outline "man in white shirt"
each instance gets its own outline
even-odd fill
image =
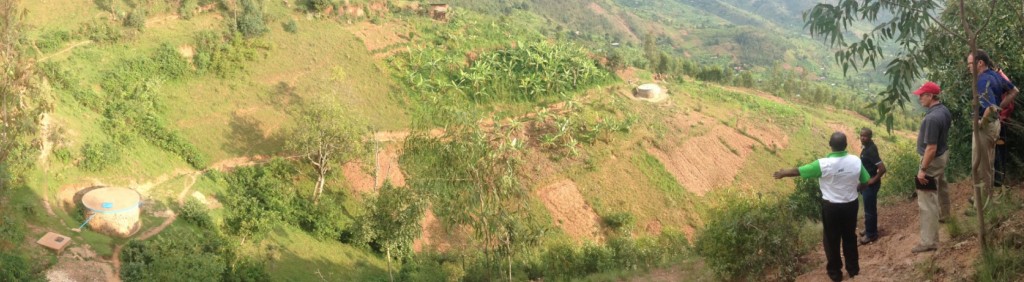
[[[865,189],[870,178],[867,171],[859,158],[846,152],[847,136],[841,132],[833,132],[829,142],[832,152],[825,157],[798,168],[784,169],[777,171],[773,175],[777,180],[786,177],[818,178],[822,197],[823,244],[827,260],[827,272],[832,281],[842,281],[843,256],[846,260],[845,266],[848,273],[851,278],[859,274],[859,267],[857,246],[858,240],[855,232],[857,224],[857,216],[859,207],[858,198],[858,192]],[[840,247],[842,247],[842,257],[840,257]]]

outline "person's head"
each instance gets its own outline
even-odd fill
[[[994,66],[992,61],[989,55],[984,50],[978,50],[968,55],[967,60],[968,66],[968,70],[972,70],[970,69],[975,66],[978,74]],[[977,60],[977,66],[974,65]]]
[[[941,89],[938,85],[930,81],[925,83],[920,87],[912,93],[918,96],[919,102],[921,105],[927,108],[931,107],[939,101],[938,95],[941,93]]]
[[[871,129],[866,127],[865,127],[861,129],[860,134],[860,141],[863,143],[868,143],[872,142],[873,133]]]
[[[829,144],[831,148],[834,152],[846,150],[847,144],[847,138],[845,134],[841,132],[837,131],[832,134],[830,139]]]

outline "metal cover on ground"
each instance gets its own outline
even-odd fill
[[[83,206],[91,210],[100,213],[116,213],[131,210],[138,207],[142,196],[136,191],[128,188],[110,187],[105,187],[90,191],[82,197]]]

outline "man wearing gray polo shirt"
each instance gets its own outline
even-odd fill
[[[949,158],[947,142],[952,116],[948,109],[938,100],[938,96],[941,92],[940,86],[932,82],[927,82],[913,93],[919,97],[920,104],[927,108],[927,113],[921,124],[917,141],[917,152],[922,158],[919,171],[916,177],[918,184],[918,202],[920,210],[920,243],[911,251],[915,253],[934,251],[937,247],[939,223],[949,217],[949,205],[948,186],[944,174]],[[937,182],[933,185],[929,185],[930,178]]]
[[[858,242],[855,232],[859,207],[858,200],[858,192],[866,189],[869,178],[869,174],[858,157],[847,153],[847,136],[841,132],[834,132],[831,137],[829,143],[832,152],[825,157],[798,168],[784,169],[778,171],[773,174],[774,178],[779,179],[786,177],[818,178],[822,197],[823,244],[827,260],[826,269],[831,281],[842,281],[843,258],[846,258],[845,265],[846,269],[851,278],[859,274],[858,252],[857,248]],[[840,247],[842,247],[842,258],[840,254]]]

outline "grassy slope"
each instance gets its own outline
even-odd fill
[[[226,80],[205,76],[189,78],[185,81],[164,84],[158,92],[164,94],[165,114],[173,126],[214,160],[257,153],[276,153],[280,144],[266,137],[289,123],[289,118],[272,92],[276,83],[285,82],[294,86],[302,96],[337,95],[357,114],[379,129],[402,129],[409,119],[387,93],[392,83],[387,72],[343,25],[327,21],[298,19],[298,35],[282,31],[279,23],[291,16],[274,2],[269,12],[276,21],[269,24],[272,31],[265,38],[273,47],[266,57],[247,65],[248,73],[238,78]],[[775,114],[770,110],[749,110],[766,108],[805,112],[796,123],[782,127],[790,136],[790,145],[774,155],[762,149],[753,153],[735,181],[723,186],[748,193],[762,190],[783,191],[792,187],[790,181],[773,181],[767,176],[776,168],[789,166],[824,152],[822,133],[827,122],[841,122],[853,128],[867,125],[866,121],[829,114],[825,110],[775,103],[762,98],[734,99],[738,95],[750,95],[722,90],[714,85],[689,82],[671,86],[676,94],[670,104],[653,105],[630,100],[630,109],[644,117],[645,122],[628,135],[616,135],[612,142],[592,147],[593,163],[604,164],[592,169],[570,168],[560,172],[578,183],[584,196],[601,215],[624,211],[635,214],[639,225],[656,219],[669,228],[700,225],[698,214],[708,200],[686,192],[660,164],[643,150],[642,144],[658,137],[660,116],[675,110],[701,105],[703,112],[721,120],[729,119],[737,111],[747,111],[743,118]],[[316,280],[319,276],[309,268],[314,264],[324,277],[348,280],[380,274],[384,264],[378,257],[336,242],[317,241],[294,229],[278,228],[266,243],[280,245],[282,257],[269,268],[274,277],[283,280]],[[37,171],[30,184],[37,197],[46,197],[53,203],[58,201],[52,195],[63,185],[94,179],[117,185],[128,185],[134,180],[150,179],[188,166],[178,157],[142,142],[124,152],[124,162],[102,172],[90,173],[52,159],[48,172]],[[147,52],[165,41],[175,46],[190,44],[192,34],[199,30],[220,28],[220,21],[211,13],[187,21],[172,20],[150,27],[136,40],[124,44],[83,46],[57,59],[78,72],[83,81],[98,83],[102,72],[119,58]],[[29,21],[41,29],[52,28],[70,30],[101,13],[90,1],[67,1],[67,6],[28,2]],[[102,139],[104,134],[97,124],[99,114],[80,106],[65,93],[59,93],[54,116],[67,129],[73,152],[77,152],[83,142]],[[32,219],[34,225],[64,231],[74,225],[77,217],[59,209],[55,211],[65,224],[53,219]],[[112,239],[87,231],[75,238],[93,245],[101,255],[109,255]],[[160,202],[166,202],[182,188],[187,179],[179,177],[155,188]],[[219,193],[224,191],[202,178],[195,189],[205,193]],[[237,137],[255,132],[262,137],[239,143]],[[162,219],[145,217],[146,228],[159,224]],[[264,250],[250,250],[258,256]]]

